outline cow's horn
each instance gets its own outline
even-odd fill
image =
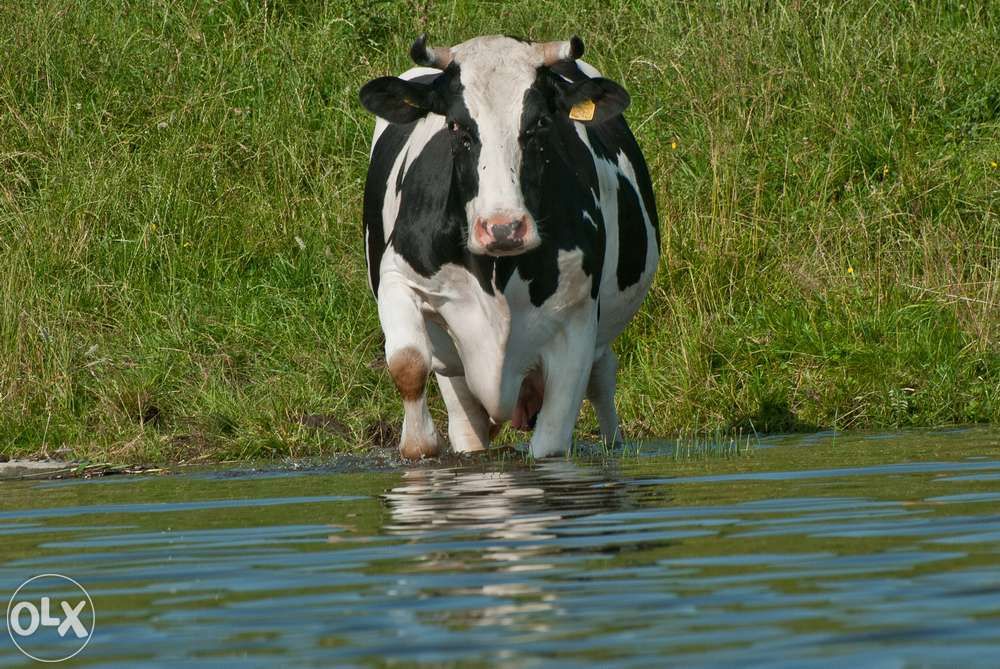
[[[550,66],[565,61],[572,61],[580,58],[584,52],[584,44],[581,38],[575,35],[568,41],[557,41],[541,43],[541,47],[543,56],[543,65]]]
[[[452,61],[452,54],[450,48],[442,47],[437,47],[429,48],[427,45],[427,34],[423,33],[417,38],[410,49],[410,56],[415,63],[422,66],[430,67],[445,70]]]

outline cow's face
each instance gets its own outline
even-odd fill
[[[445,71],[431,85],[389,77],[371,81],[361,90],[361,102],[371,111],[393,123],[411,123],[430,113],[442,116],[453,151],[451,182],[466,209],[468,249],[473,253],[496,256],[519,255],[540,246],[547,227],[556,223],[542,219],[540,203],[544,194],[545,171],[553,169],[573,169],[560,145],[572,130],[572,122],[600,123],[616,116],[628,105],[628,96],[617,84],[605,79],[592,79],[572,84],[554,74],[549,67],[582,56],[583,45],[577,38],[569,42],[532,43],[506,37],[480,37],[449,49],[427,49],[423,37],[415,43],[410,55],[420,64],[435,66]]]

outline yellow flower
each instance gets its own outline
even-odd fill
[[[678,142],[676,140],[672,140],[670,145],[672,150],[677,150],[678,146]]]
[[[853,267],[849,266],[847,269],[847,271],[848,275],[852,275],[853,277],[854,271]]]
[[[991,168],[996,169],[1000,166],[996,160],[992,161],[990,163]]]

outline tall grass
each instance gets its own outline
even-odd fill
[[[78,457],[154,460],[309,454],[360,446],[377,420],[400,418],[399,404],[380,364],[380,331],[363,270],[359,209],[373,119],[358,106],[356,91],[369,78],[405,70],[409,41],[424,29],[438,45],[498,31],[549,40],[579,33],[588,45],[587,59],[631,90],[629,117],[650,162],[663,222],[663,257],[656,284],[640,316],[621,339],[620,408],[628,435],[659,435],[698,428],[768,431],[957,423],[1000,420],[1000,57],[1000,11],[991,3],[876,1],[666,2],[662,0],[474,3],[208,0],[70,3],[0,3],[0,415],[0,441],[5,454],[68,450]]]

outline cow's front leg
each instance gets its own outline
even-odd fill
[[[379,315],[385,337],[385,354],[388,370],[403,401],[404,417],[399,449],[402,457],[413,460],[439,455],[441,445],[427,406],[426,390],[431,361],[430,345],[417,297],[402,281],[385,275],[379,287],[378,300]]]
[[[608,347],[598,353],[591,371],[586,394],[594,408],[598,418],[603,444],[608,447],[621,445],[622,439],[619,429],[619,421],[614,402],[616,385],[617,359],[614,352]]]
[[[448,435],[451,446],[455,452],[462,453],[481,451],[489,446],[490,419],[486,411],[468,387],[464,376],[445,376],[437,374],[438,385],[447,408],[448,416]]]
[[[572,436],[591,371],[596,330],[596,313],[589,313],[575,323],[570,323],[552,342],[543,356],[544,384],[544,396],[530,444],[530,449],[533,457],[540,458],[565,452],[572,442]]]

